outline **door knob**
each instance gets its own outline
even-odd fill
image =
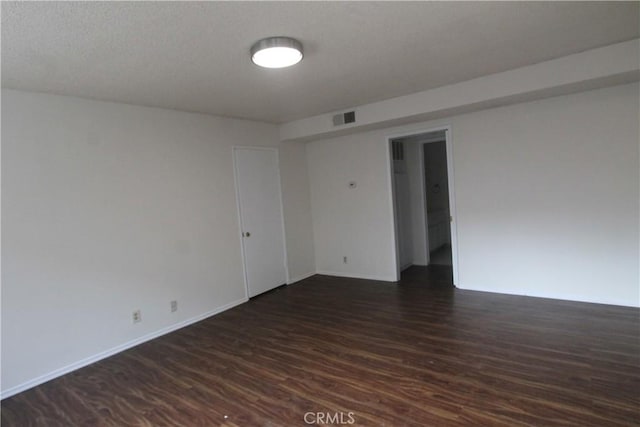
[[[250,235],[250,232],[244,232],[243,235],[245,237],[250,237],[251,233]]]

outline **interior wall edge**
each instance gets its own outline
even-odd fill
[[[491,286],[471,285],[456,285],[458,289],[475,292],[484,292],[497,294],[519,296],[533,298],[539,298],[589,304],[593,304],[636,308],[640,308],[640,301],[633,304],[628,301],[616,299],[606,300],[585,298],[584,296],[575,294],[568,294],[550,295],[546,293],[542,293],[531,290],[525,291],[517,289],[510,289],[496,288]]]
[[[287,285],[294,284],[317,274],[314,270],[311,272],[305,273],[289,279]]]
[[[339,272],[324,270],[318,270],[316,274],[321,275],[337,277],[349,278],[370,280],[379,281],[385,282],[396,283],[397,281],[395,276],[385,275],[373,275],[354,273],[349,273]]]
[[[4,399],[64,375],[82,368],[119,353],[177,330],[188,326],[247,302],[248,298],[242,298],[201,314],[173,324],[109,349],[80,360],[40,376],[4,390],[0,391],[0,399]]]

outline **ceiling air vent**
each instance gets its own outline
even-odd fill
[[[336,126],[353,123],[355,123],[355,111],[351,111],[343,113],[337,114],[333,116],[333,125]]]

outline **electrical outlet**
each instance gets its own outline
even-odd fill
[[[137,323],[141,322],[141,311],[139,310],[135,310],[137,311],[134,311],[132,316],[133,320],[133,323]]]
[[[343,263],[345,264],[349,263],[348,262],[347,256],[344,256],[343,259]]]
[[[176,312],[178,309],[178,304],[176,300],[172,300],[170,304],[171,308],[171,312]]]

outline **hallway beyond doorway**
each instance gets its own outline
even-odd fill
[[[430,263],[434,265],[443,265],[452,266],[452,256],[451,249],[450,245],[446,244],[430,252]]]

